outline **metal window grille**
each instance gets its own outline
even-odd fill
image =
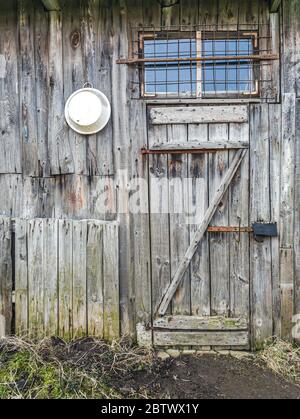
[[[216,98],[270,98],[276,93],[272,91],[274,75],[272,69],[273,62],[279,59],[279,55],[272,50],[272,43],[269,24],[231,25],[227,28],[215,26],[171,27],[153,28],[155,27],[132,28],[132,42],[130,55],[129,59],[120,59],[117,63],[137,66],[139,70],[139,78],[132,81],[135,88],[138,86],[141,97],[154,98],[193,98],[197,99]]]

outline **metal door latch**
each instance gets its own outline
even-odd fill
[[[265,237],[277,237],[278,235],[278,230],[277,223],[253,223],[252,227],[255,240],[261,242],[263,241]]]

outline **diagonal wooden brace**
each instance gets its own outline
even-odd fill
[[[185,273],[198,247],[200,242],[204,236],[215,213],[231,182],[247,152],[247,150],[239,150],[231,164],[228,171],[214,197],[188,249],[177,270],[171,283],[162,299],[158,309],[158,316],[164,316],[173,297],[177,289],[180,284]]]

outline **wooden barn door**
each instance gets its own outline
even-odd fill
[[[249,348],[249,342],[249,209],[249,111],[247,106],[185,106],[181,107],[153,107],[149,109],[148,143],[149,164],[151,227],[153,339],[155,346],[169,346],[228,347]]]

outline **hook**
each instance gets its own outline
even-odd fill
[[[83,86],[84,89],[89,88],[93,89],[93,84],[90,82],[86,82]]]

